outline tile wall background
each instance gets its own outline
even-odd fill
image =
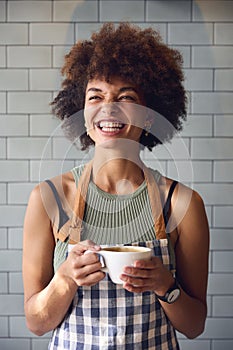
[[[87,157],[77,151],[66,141],[57,127],[59,123],[51,116],[49,104],[61,84],[60,69],[64,55],[76,40],[86,38],[105,21],[117,22],[126,20],[144,26],[151,26],[159,30],[165,42],[181,51],[184,57],[185,85],[189,95],[189,112],[188,119],[180,138],[176,138],[169,147],[161,148],[151,154],[144,152],[144,160],[153,166],[157,166],[163,173],[189,183],[190,176],[185,167],[188,157],[191,162],[193,173],[191,184],[204,197],[211,230],[210,270],[208,292],[208,318],[205,332],[198,339],[190,341],[179,335],[182,350],[233,350],[233,146],[233,1],[218,0],[186,0],[176,1],[158,0],[114,1],[110,0],[56,1],[1,1],[0,0],[0,350],[46,350],[49,334],[39,339],[26,329],[23,308],[23,290],[21,274],[22,240],[22,227],[25,210],[29,194],[37,182],[69,169]]]

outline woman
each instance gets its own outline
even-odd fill
[[[77,42],[67,56],[62,72],[65,76],[62,89],[53,102],[53,111],[64,123],[65,131],[73,142],[79,135],[83,150],[94,145],[94,155],[91,162],[77,167],[66,173],[38,185],[31,194],[25,218],[24,237],[23,269],[25,296],[25,313],[29,329],[39,336],[54,329],[49,349],[179,349],[175,329],[189,338],[195,338],[203,332],[207,313],[206,300],[209,234],[203,202],[199,195],[187,187],[161,175],[158,171],[146,168],[140,157],[140,151],[145,147],[151,150],[156,145],[171,139],[175,132],[182,129],[182,121],[186,116],[185,94],[182,84],[181,58],[178,52],[167,47],[153,29],[143,29],[124,23],[115,28],[112,24],[106,24],[88,41]],[[111,245],[128,244],[150,246],[155,254],[150,261],[136,261],[133,266],[126,266],[120,275],[124,285],[115,285],[101,269],[98,253],[102,245]],[[84,108],[84,120],[81,112]],[[87,250],[94,253],[85,254]]]

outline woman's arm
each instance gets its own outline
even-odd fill
[[[165,312],[176,329],[184,334],[189,338],[194,338],[201,334],[204,330],[205,322],[207,314],[206,295],[207,291],[208,269],[209,239],[209,230],[203,201],[199,195],[193,190],[189,205],[186,210],[182,204],[182,197],[188,195],[190,190],[183,187],[183,195],[181,191],[180,199],[174,196],[173,207],[178,207],[173,212],[177,220],[180,215],[183,216],[177,226],[178,238],[175,249],[177,274],[178,280],[181,286],[181,297],[173,304],[162,303]]]
[[[195,338],[203,332],[207,313],[206,299],[208,268],[209,234],[208,225],[203,202],[198,194],[184,186],[178,185],[179,189],[175,190],[172,200],[172,221],[177,223],[177,229],[178,238],[176,242],[175,250],[177,270],[177,278],[181,288],[181,293],[179,298],[172,305],[161,301],[161,304],[166,314],[175,328],[189,338]],[[174,284],[174,279],[172,275],[162,264],[159,258],[155,257],[149,262],[141,261],[136,262],[134,268],[130,267],[125,269],[124,272],[135,276],[135,278],[122,275],[122,279],[125,281],[124,287],[128,290],[134,292],[140,292],[148,290],[152,290],[159,295],[164,295],[169,288]],[[133,286],[135,283],[137,287]]]
[[[99,271],[101,267],[96,254],[91,254],[83,255],[86,249],[99,250],[91,242],[75,245],[67,260],[59,267],[58,271],[54,275],[53,266],[53,257],[55,245],[51,223],[48,212],[45,208],[45,196],[41,196],[43,186],[47,186],[43,184],[37,186],[32,192],[29,201],[25,217],[24,230],[23,257],[24,302],[27,325],[30,330],[37,335],[41,335],[55,328],[61,322],[65,315],[79,286],[84,285],[91,285],[97,283],[104,276],[103,272]],[[49,208],[50,203],[46,207]]]

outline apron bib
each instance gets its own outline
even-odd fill
[[[52,338],[49,345],[49,350],[111,350],[178,350],[179,346],[177,340],[175,330],[166,316],[154,292],[132,293],[125,290],[122,286],[113,283],[107,273],[105,278],[94,286],[90,287],[78,287],[77,292],[67,314],[61,324],[54,330]],[[154,178],[148,168],[144,167],[143,170],[148,191],[156,235],[155,239],[147,242],[135,242],[131,245],[138,246],[143,246],[151,248],[155,256],[159,257],[167,268],[174,272],[174,265],[169,252],[169,238],[167,237],[158,187]],[[74,214],[72,218],[72,222],[67,233],[64,230],[58,234],[60,240],[65,241],[68,237],[70,246],[77,243],[81,240],[82,230],[82,220],[84,216],[85,202],[92,169],[92,161],[85,166],[78,185],[74,208]]]

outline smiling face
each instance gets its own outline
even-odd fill
[[[105,142],[121,138],[133,140],[138,142],[140,138],[145,122],[146,116],[144,104],[142,95],[134,85],[119,78],[112,78],[110,82],[103,80],[95,79],[88,82],[86,90],[85,105],[85,121],[88,134],[97,145],[103,144]]]

